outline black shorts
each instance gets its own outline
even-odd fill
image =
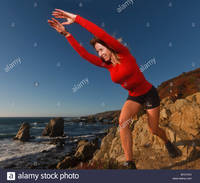
[[[125,100],[132,100],[139,103],[145,107],[145,109],[149,109],[154,108],[160,106],[160,98],[158,94],[157,90],[152,84],[152,87],[148,92],[143,95],[137,96],[136,97],[128,95],[127,99]]]

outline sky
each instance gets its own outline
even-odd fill
[[[112,110],[121,110],[122,107],[128,95],[128,91],[123,88],[118,84],[112,82],[109,71],[104,68],[98,67],[81,58],[77,52],[71,47],[66,38],[55,31],[46,21],[52,17],[52,11],[57,8],[79,15],[91,21],[102,28],[111,35],[117,38],[122,38],[122,43],[128,47],[140,67],[145,65],[149,61],[153,59],[157,61],[147,69],[143,71],[145,78],[156,87],[165,81],[179,75],[183,72],[187,72],[200,67],[200,14],[199,9],[200,5],[200,1],[196,0],[161,0],[89,0],[27,0],[2,0],[0,7],[0,20],[1,24],[0,35],[0,82],[1,86],[0,91],[0,117],[46,117],[61,116],[66,117],[87,115]],[[92,54],[96,54],[95,50],[90,46],[89,42],[93,35],[85,29],[76,23],[64,27]],[[76,88],[82,82],[82,87]]]

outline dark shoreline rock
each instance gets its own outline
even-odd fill
[[[30,132],[30,127],[29,123],[22,123],[22,125],[21,125],[19,130],[16,135],[13,139],[14,140],[19,140],[25,142],[25,141],[29,141],[30,137],[31,139],[30,135],[29,130]]]
[[[54,118],[50,120],[50,121],[46,126],[42,133],[42,136],[47,136],[52,137],[63,136],[64,134],[64,119],[60,117],[56,118]]]
[[[93,123],[100,122],[104,124],[111,124],[118,123],[118,119],[121,111],[120,110],[116,110],[114,111],[108,111],[104,112],[91,115],[83,116],[72,119],[68,121],[69,120],[65,120],[65,122],[78,122]]]
[[[76,148],[75,152],[69,156],[68,154],[62,161],[58,162],[57,166],[56,167],[57,169],[61,169],[72,168],[76,166],[82,162],[86,162],[92,159],[94,153],[98,148],[99,150],[98,142],[98,138],[94,138],[90,143],[88,140],[80,140],[77,145]]]

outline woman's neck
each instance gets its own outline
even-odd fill
[[[119,62],[121,61],[118,61],[115,54],[112,54],[111,57],[111,61],[113,65],[114,66],[121,63]]]

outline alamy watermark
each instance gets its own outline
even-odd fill
[[[128,0],[123,3],[124,4],[118,5],[117,12],[120,13],[129,6],[132,5],[133,5],[134,1],[135,0]]]
[[[75,87],[72,88],[73,92],[75,92],[84,86],[84,85],[89,83],[88,78],[86,78],[83,80],[78,84],[73,86]]]
[[[151,65],[156,64],[156,62],[155,58],[150,59],[146,64],[143,65],[140,65],[140,71],[143,72],[143,71],[148,69]]]
[[[117,131],[118,131],[124,128],[132,122],[133,118],[129,118],[129,119],[125,121],[121,124],[119,124]]]
[[[16,59],[9,64],[8,63],[4,69],[6,73],[7,72],[8,72],[12,69],[19,63],[21,64],[21,60],[20,57]]]

